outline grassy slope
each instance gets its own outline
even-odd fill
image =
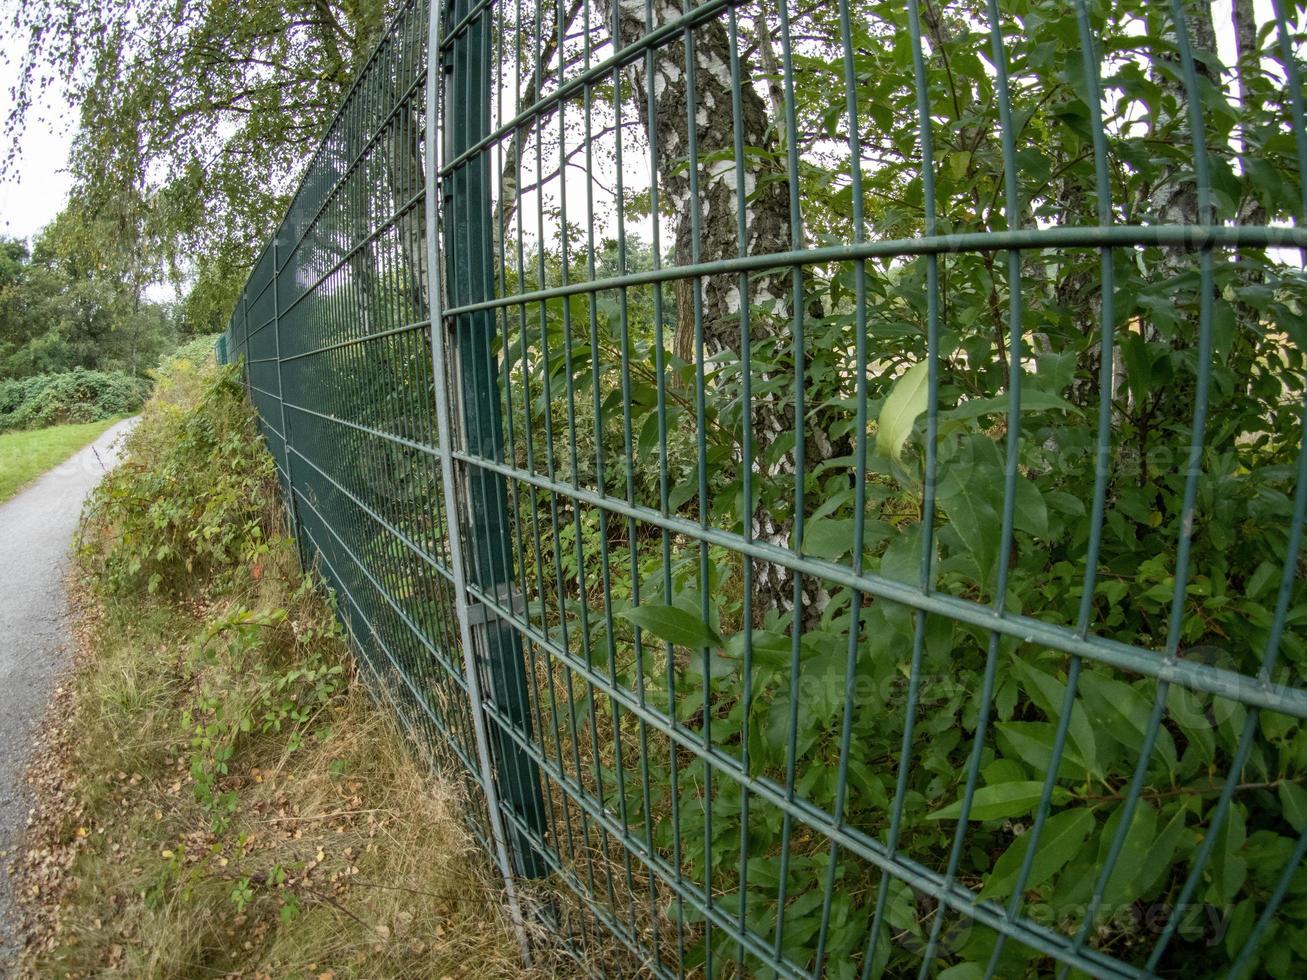
[[[350,658],[321,590],[299,573],[293,547],[278,531],[266,454],[254,446],[236,386],[213,383],[214,369],[186,369],[161,383],[128,447],[126,460],[91,504],[80,557],[79,664],[57,698],[33,772],[37,817],[17,864],[17,892],[25,897],[28,939],[23,968],[30,975],[365,977],[521,976],[517,947],[486,865],[456,815],[463,805],[454,781],[434,777],[351,675]],[[174,552],[133,567],[145,548],[151,556],[167,540]]]
[[[0,501],[6,500],[24,485],[70,457],[79,449],[92,441],[118,420],[111,419],[97,422],[55,426],[43,429],[0,434]]]

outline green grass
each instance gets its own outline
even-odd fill
[[[43,429],[0,434],[0,502],[9,499],[21,487],[73,455],[77,450],[91,442],[116,422],[116,418],[96,422],[54,426]]]

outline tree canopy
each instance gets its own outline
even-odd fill
[[[29,247],[25,242],[10,238],[0,239],[0,379],[20,378],[81,368],[141,375],[156,364],[160,354],[174,346],[177,333],[172,306],[146,300],[140,293],[123,290],[118,284],[82,266],[75,247],[66,243],[71,212],[66,212]]]
[[[9,27],[29,41],[6,124],[14,134],[30,123],[35,96],[46,86],[60,85],[80,112],[70,165],[75,187],[68,211],[76,213],[82,252],[122,279],[137,281],[170,278],[186,293],[182,318],[196,332],[222,328],[254,255],[285,203],[303,159],[312,149],[360,65],[375,44],[393,3],[386,0],[289,0],[273,3],[237,4],[214,0],[183,0],[163,6],[138,0],[21,0]]]

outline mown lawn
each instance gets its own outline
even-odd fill
[[[118,420],[114,418],[97,422],[55,426],[43,429],[0,434],[0,501],[6,500],[26,484],[68,458],[79,449],[92,441]]]

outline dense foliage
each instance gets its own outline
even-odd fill
[[[188,361],[194,366],[203,368],[215,362],[215,347],[219,334],[204,334],[196,337],[182,344],[165,356],[161,362],[160,370],[165,371],[170,370],[174,362],[181,361]]]
[[[275,493],[272,462],[264,450],[248,412],[241,405],[242,390],[231,367],[215,371],[179,359],[161,374],[151,405],[152,424],[129,444],[136,451],[98,485],[88,519],[90,541],[98,533],[112,533],[111,546],[91,549],[89,560],[102,587],[117,592],[175,590],[199,572],[219,579],[228,571],[255,561],[264,545],[265,526]],[[151,451],[143,451],[148,438]]]
[[[39,428],[57,424],[90,422],[132,414],[140,408],[151,387],[147,380],[118,372],[88,371],[79,368],[71,371],[0,381],[0,431]]]
[[[164,352],[175,346],[177,329],[169,306],[145,300],[122,281],[88,266],[85,257],[64,233],[69,223],[66,215],[37,237],[32,249],[20,240],[0,238],[0,378],[17,378],[81,368],[143,376]]]
[[[517,576],[537,630],[610,675],[616,685],[819,810],[1046,926],[1075,935],[1097,890],[1086,943],[1133,963],[1145,961],[1168,921],[1179,924],[1162,964],[1175,975],[1233,961],[1307,825],[1307,729],[1295,719],[1133,675],[945,616],[858,594],[846,578],[867,574],[1173,657],[1301,688],[1307,663],[1307,598],[1290,530],[1302,485],[1307,285],[1296,257],[1256,247],[1202,252],[1148,244],[1112,250],[1042,245],[1011,254],[981,249],[810,263],[779,303],[756,302],[743,341],[740,318],[711,310],[731,277],[695,279],[689,349],[673,350],[672,337],[686,324],[679,286],[605,288],[504,311],[505,450],[516,467],[564,485],[562,492],[511,482]],[[924,4],[916,53],[909,4],[871,2],[739,15],[739,52],[706,30],[695,40],[724,64],[790,32],[792,66],[770,76],[793,88],[793,120],[778,110],[762,146],[749,146],[744,181],[789,182],[804,246],[898,240],[907,254],[918,236],[1074,226],[1289,222],[1300,209],[1301,174],[1279,37],[1246,3],[1233,3],[1233,37],[1201,0],[1183,3],[1197,86],[1188,92],[1170,4],[1089,4],[1083,26],[1061,1],[999,4],[1007,93],[999,90],[987,4]],[[576,694],[536,662],[541,738],[630,828],[766,938],[784,911],[780,950],[796,963],[855,977],[874,943],[874,972],[911,973],[927,947],[955,977],[1037,974],[1049,968],[1035,951],[937,910],[931,899],[880,873],[743,792],[634,722],[600,689]],[[649,221],[648,190],[638,183],[617,200],[607,173],[590,184],[598,215],[510,212],[500,289],[526,291],[647,269],[636,246],[617,268],[603,266],[627,221]],[[779,527],[782,545],[827,565],[801,582],[797,609],[734,552],[572,499],[572,486],[734,534]],[[630,91],[575,98],[522,143],[514,183],[537,187],[572,153],[612,154],[613,100],[640,120],[643,77],[633,71]],[[1288,978],[1307,960],[1307,872],[1299,871],[1261,949],[1259,970]],[[703,255],[740,250],[734,216],[690,202]],[[708,929],[692,960],[728,970],[741,952],[728,935]],[[661,144],[687,145],[683,112],[659,123]],[[924,176],[920,102],[928,103],[933,170]],[[623,773],[588,739],[619,738]],[[518,71],[506,48],[496,83],[511,91]],[[1032,821],[1042,825],[1039,849],[1020,880]],[[721,174],[719,155],[700,163],[704,188]],[[973,759],[979,772],[968,820],[962,809]],[[1109,880],[1099,876],[1114,842],[1121,848]],[[1009,392],[1020,383],[1020,415],[1009,415]],[[882,900],[881,936],[867,927]],[[1093,491],[1103,473],[1101,525]]]
[[[1295,257],[1254,245],[1208,249],[1152,242],[1141,226],[1288,224],[1303,201],[1295,100],[1304,38],[1296,22],[1284,42],[1235,0],[1232,43],[1219,42],[1209,2],[1155,3],[1086,3],[1080,20],[1059,0],[922,4],[867,0],[790,10],[730,8],[744,43],[732,48],[719,22],[695,36],[719,66],[743,58],[753,75],[747,152],[713,146],[693,165],[714,207],[689,199],[686,158],[648,148],[689,145],[687,92],[673,52],[646,100],[644,67],[570,89],[570,97],[503,138],[493,228],[500,293],[566,286],[571,292],[506,305],[497,325],[513,577],[520,591],[536,748],[556,769],[540,779],[563,813],[548,844],[590,873],[593,896],[634,917],[689,969],[765,971],[763,963],[658,883],[631,885],[630,913],[612,896],[621,872],[585,850],[612,844],[565,802],[579,796],[792,962],[839,976],[913,974],[927,949],[950,979],[1047,974],[1051,965],[1035,948],[996,936],[808,828],[818,812],[1016,914],[1140,966],[1172,922],[1162,966],[1177,975],[1229,968],[1279,884],[1307,822],[1307,728],[1296,719],[1109,666],[1103,649],[1205,665],[1291,689],[1304,687],[1306,598],[1293,528],[1302,492],[1307,282]],[[347,533],[408,624],[433,622],[422,544],[433,540],[428,347],[413,340],[415,261],[375,225],[411,200],[387,166],[372,166],[335,200],[354,247],[344,260],[339,226],[303,236],[303,269],[334,269],[298,340],[337,339],[292,366],[304,452],[322,455],[303,475],[348,521]],[[768,241],[806,247],[877,242],[888,255],[813,259],[790,278],[759,269],[770,296],[717,271],[654,288],[644,280],[579,292],[575,284],[745,251],[725,189],[754,184],[748,204],[771,222]],[[501,32],[549,61],[532,69],[510,43],[496,48],[497,110],[605,55],[576,21],[584,5],[562,5],[532,25],[499,7]],[[1307,962],[1307,873],[1298,870],[1250,968],[1290,978]],[[1133,242],[1107,250],[1043,237],[1009,254],[977,240],[918,255],[920,237],[1125,225]],[[650,188],[591,172],[583,199],[560,176],[580,156],[641,161],[667,192],[654,214]],[[1072,657],[1029,635],[983,629],[990,611],[1097,640],[1100,657]],[[799,818],[701,761],[689,744],[731,756],[747,776],[799,801]],[[798,582],[740,554],[745,534],[813,562]],[[906,589],[944,596],[953,616],[867,595]],[[162,586],[168,574],[147,556],[123,580]],[[642,722],[632,703],[679,726],[680,744]],[[721,111],[732,95],[705,70],[699,90]],[[346,482],[380,509],[360,514],[329,481]],[[205,547],[186,539],[164,549],[165,562]],[[632,230],[668,220],[647,250]],[[649,17],[679,18],[678,5],[649,3]],[[308,187],[334,185],[328,159]]]

